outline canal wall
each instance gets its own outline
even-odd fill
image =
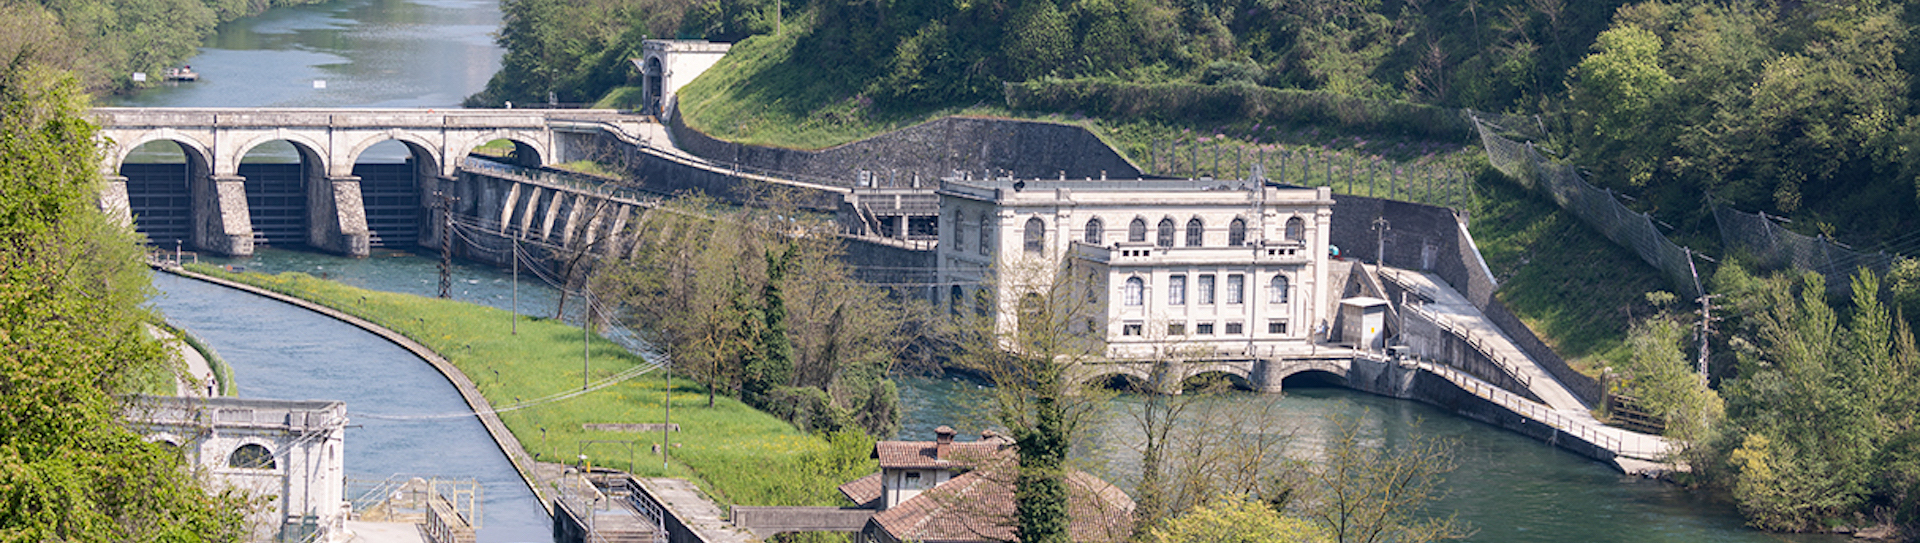
[[[368,321],[304,299],[245,284],[192,272],[178,267],[154,266],[157,270],[254,294],[297,306],[362,329],[381,337],[424,360],[452,384],[514,467],[523,480],[539,499],[549,516],[553,515],[552,499],[537,483],[533,472],[534,462],[517,439],[505,426],[472,381],[452,363],[426,347],[401,334]]]
[[[1475,386],[1472,378],[1431,365],[1404,359],[1355,358],[1351,363],[1347,381],[1349,388],[1383,396],[1426,403],[1470,419],[1493,425],[1609,465],[1623,472],[1627,471],[1613,450],[1598,443],[1604,440],[1596,435],[1565,431],[1549,423],[1510,407],[1511,402],[1498,401],[1500,391]]]

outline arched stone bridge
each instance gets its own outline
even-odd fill
[[[1178,393],[1182,382],[1190,378],[1207,374],[1223,374],[1238,378],[1254,390],[1265,392],[1279,392],[1286,377],[1312,371],[1322,372],[1344,380],[1349,376],[1352,354],[1329,353],[1325,356],[1308,356],[1299,358],[1202,360],[1187,362],[1147,361],[1122,361],[1089,363],[1076,366],[1069,378],[1082,384],[1097,384],[1116,377],[1122,377],[1143,384],[1163,393]]]
[[[630,143],[645,139],[651,119],[603,110],[320,109],[238,108],[97,108],[92,111],[104,137],[102,172],[110,181],[102,196],[103,207],[127,220],[142,214],[141,230],[165,231],[172,236],[149,235],[158,242],[170,236],[198,249],[226,255],[250,255],[261,230],[280,228],[270,235],[295,236],[304,233],[304,240],[287,240],[342,254],[365,255],[369,251],[368,205],[354,168],[366,150],[390,140],[403,144],[410,154],[412,180],[386,190],[380,205],[404,219],[417,218],[441,182],[455,177],[461,158],[487,142],[504,139],[514,143],[516,159],[525,167],[584,158],[595,138],[608,137]],[[181,173],[163,172],[164,179],[131,178],[122,172],[131,151],[156,140],[177,143],[186,161]],[[296,172],[277,174],[279,186],[262,173],[249,180],[241,161],[262,144],[285,141],[297,150],[301,162]],[[265,220],[255,214],[278,214]]]

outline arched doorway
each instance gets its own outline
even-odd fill
[[[192,184],[205,181],[209,172],[207,160],[181,143],[170,140],[155,140],[136,147],[122,159],[118,174],[126,179],[128,208],[133,216],[136,230],[147,238],[148,243],[162,248],[193,247],[193,213]]]
[[[657,115],[664,113],[662,99],[663,65],[658,57],[648,57],[645,62],[644,87],[644,106],[643,113]]]
[[[238,165],[237,173],[245,179],[245,191],[256,245],[281,246],[306,246],[309,238],[309,188],[320,185],[324,178],[324,163],[315,152],[303,146],[287,140],[275,140],[260,144],[248,150]]]

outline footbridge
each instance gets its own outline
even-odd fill
[[[96,108],[92,112],[104,138],[101,170],[108,180],[101,206],[131,222],[157,244],[174,239],[187,246],[225,255],[250,255],[256,242],[300,244],[347,255],[366,255],[371,245],[417,240],[426,223],[422,219],[442,181],[453,179],[468,153],[494,140],[512,142],[512,160],[529,168],[584,158],[608,140],[647,146],[666,143],[653,119],[607,110],[318,109],[280,108]],[[175,143],[184,159],[174,164],[132,164],[128,159],[135,149],[157,141]],[[378,169],[360,162],[370,148],[389,141],[405,145],[407,163]],[[296,160],[267,165],[251,155],[271,142],[285,142],[295,150]]]

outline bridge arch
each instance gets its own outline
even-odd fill
[[[125,197],[123,210],[134,228],[155,246],[169,248],[188,246],[194,239],[195,224],[208,212],[195,204],[194,192],[204,190],[212,166],[206,149],[191,139],[154,131],[132,141],[130,145],[115,144],[107,150],[106,160],[113,168],[108,175],[119,176],[120,190]],[[179,154],[179,162],[154,154]]]
[[[1255,391],[1259,389],[1247,374],[1233,371],[1223,368],[1214,368],[1191,373],[1178,382],[1178,390],[1183,392],[1190,389],[1202,386],[1210,386],[1217,382],[1216,380],[1223,381],[1233,389],[1248,391]]]
[[[390,141],[396,141],[404,145],[416,160],[420,160],[423,166],[432,168],[423,171],[439,172],[446,160],[438,154],[439,146],[416,132],[406,131],[396,129],[381,133],[375,136],[356,141],[342,159],[341,164],[346,165],[344,169],[350,171],[354,165],[358,164],[363,154],[374,146]]]
[[[457,142],[449,142],[448,151],[443,169],[446,176],[451,177],[455,168],[475,149],[489,142],[503,139],[514,143],[517,159],[516,164],[525,167],[540,167],[548,164],[547,160],[554,155],[539,135],[513,130],[501,129],[475,133]]]
[[[171,128],[163,128],[155,130],[141,132],[134,138],[123,141],[114,139],[105,156],[106,170],[111,175],[117,175],[132,153],[147,144],[162,141],[169,141],[178,145],[187,158],[188,164],[210,168],[214,160],[214,154],[208,144]]]
[[[238,169],[244,158],[261,146],[276,141],[285,141],[293,146],[309,169],[318,169],[317,173],[323,177],[329,174],[326,169],[330,162],[329,146],[301,132],[291,131],[274,131],[257,135],[244,140],[234,147],[230,157],[225,157],[215,163],[221,171],[216,171],[214,175],[238,175]]]
[[[1349,365],[1340,361],[1325,359],[1303,359],[1301,360],[1288,360],[1282,365],[1270,373],[1269,378],[1273,382],[1278,383],[1283,382],[1291,378],[1321,379],[1344,384],[1349,376]]]
[[[1117,363],[1115,364],[1091,364],[1080,367],[1079,376],[1072,381],[1088,386],[1097,386],[1105,384],[1116,379],[1122,379],[1144,383],[1151,385],[1154,379],[1153,372],[1147,364],[1127,363]]]

